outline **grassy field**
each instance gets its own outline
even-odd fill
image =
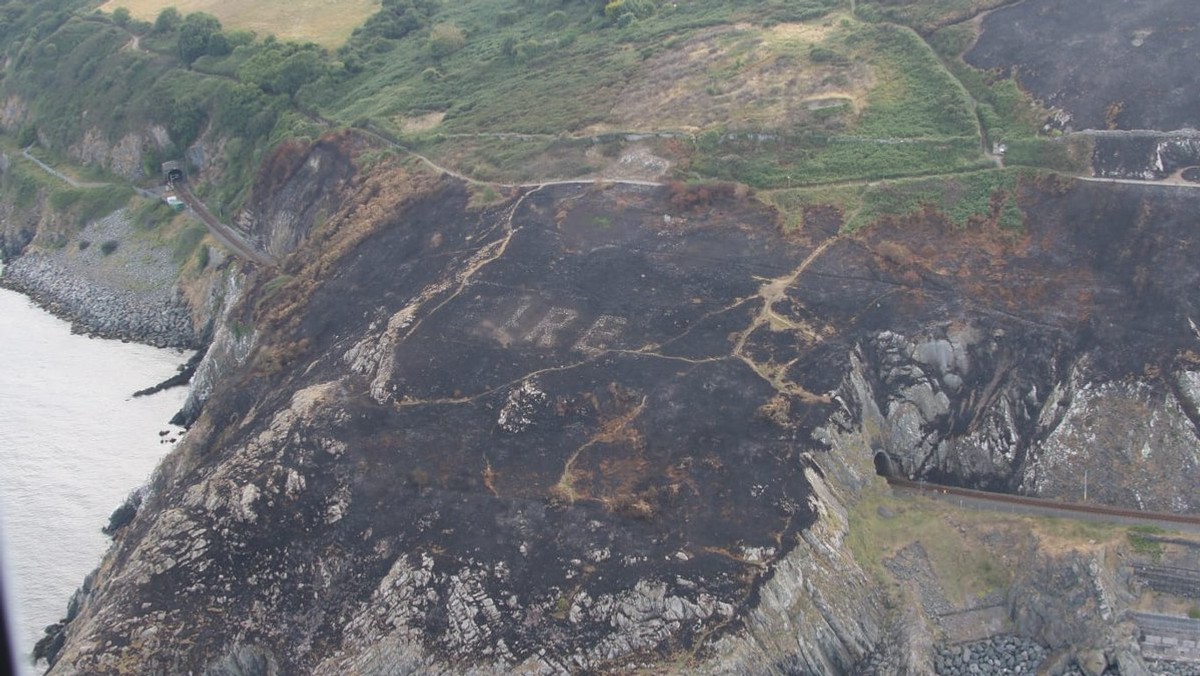
[[[952,503],[909,494],[895,494],[880,481],[865,491],[850,513],[850,532],[847,542],[864,568],[895,593],[900,593],[900,586],[885,566],[885,561],[907,546],[918,542],[927,553],[935,575],[951,603],[967,604],[989,592],[1005,589],[1015,576],[1015,570],[998,563],[1004,555],[1015,555],[1028,536],[1035,536],[1043,551],[1061,552],[1066,550],[1101,551],[1103,547],[1121,546],[1142,533],[1123,525],[1070,519],[1013,515],[956,508]]]
[[[193,12],[205,12],[216,16],[225,28],[250,30],[264,37],[271,33],[282,39],[313,42],[329,48],[337,47],[347,40],[354,28],[362,24],[367,17],[379,9],[380,0],[257,0],[250,2],[243,0],[111,0],[100,8],[108,13],[119,7],[126,7],[135,18],[153,21],[162,9],[174,5],[183,15]]]
[[[926,0],[922,2],[914,2],[900,3],[893,0],[859,0],[858,5],[860,16],[873,20],[886,20],[910,26],[923,32],[928,32],[947,25],[963,21],[983,12],[1005,4],[1006,0]]]
[[[832,205],[841,210],[844,216],[844,230],[852,232],[868,226],[885,217],[902,217],[928,209],[941,213],[951,222],[960,227],[966,227],[973,223],[994,219],[999,227],[1010,230],[1019,230],[1023,225],[1023,217],[1016,201],[1018,184],[1022,177],[1035,175],[1035,171],[1024,169],[1010,169],[998,170],[993,168],[948,176],[882,181],[868,185],[824,186],[779,190],[760,193],[760,197],[787,215],[789,226],[800,227],[808,210]]]

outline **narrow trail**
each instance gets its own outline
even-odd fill
[[[608,184],[659,187],[667,184],[662,181],[621,178],[597,177],[555,178],[529,182],[509,183],[477,179],[454,169],[440,164],[427,156],[370,129],[355,127],[356,131],[372,138],[415,159],[436,172],[453,177],[471,185],[516,189],[536,189],[555,186]],[[917,173],[874,179],[855,179],[801,184],[784,188],[763,189],[764,193],[807,188],[868,187],[899,180],[948,178],[992,171],[1005,168],[1002,157],[994,154],[985,148],[981,148],[983,156],[996,167],[972,167],[950,172]],[[1187,182],[1177,177],[1160,180],[1110,179],[1079,175],[1072,175],[1077,179],[1086,181],[1120,183],[1135,185],[1165,185],[1184,187],[1200,188],[1200,184]],[[461,136],[508,136],[506,133]],[[518,135],[524,138],[534,135]],[[1080,135],[1088,132],[1073,132]],[[655,132],[636,132],[650,134]],[[1180,131],[1179,136],[1186,136]]]
[[[762,307],[746,328],[737,334],[731,356],[742,361],[780,393],[797,397],[809,403],[829,403],[830,395],[818,395],[787,379],[786,375],[793,362],[780,365],[759,363],[746,353],[745,346],[750,336],[761,327],[767,326],[773,330],[789,330],[797,332],[802,338],[812,343],[819,343],[823,338],[819,330],[807,324],[799,324],[776,313],[773,308],[774,304],[785,299],[787,290],[793,286],[802,274],[833,245],[841,240],[841,236],[836,235],[821,242],[792,272],[777,278],[765,279],[756,296],[763,301]]]
[[[513,238],[520,228],[514,225],[514,218],[521,205],[541,188],[539,187],[520,196],[509,209],[504,220],[504,236],[487,245],[471,257],[464,268],[455,274],[457,285],[454,291],[414,322],[401,339],[406,340],[417,332],[425,320],[436,313],[459,296],[471,283],[475,275],[481,270],[504,255]],[[422,293],[423,301],[421,305],[430,300],[444,289],[441,283]]]
[[[31,154],[30,150],[32,146],[25,148],[22,152],[22,156],[35,164],[47,173],[65,182],[72,187],[79,189],[91,189],[107,187],[115,184],[104,182],[89,182],[77,180],[58,171]]]
[[[1173,176],[1158,180],[1125,179],[1115,178],[1075,176],[1075,178],[1082,181],[1100,183],[1146,186],[1157,186],[1177,188],[1181,188],[1200,189],[1200,183],[1187,181],[1177,176]]]
[[[520,189],[539,189],[552,186],[571,185],[590,185],[600,183],[657,187],[664,185],[664,182],[644,180],[596,177],[598,178],[559,178],[519,183],[508,183],[480,180],[439,164],[428,157],[374,131],[366,128],[355,128],[355,131],[369,136],[416,159],[437,172],[451,176],[472,185]]]

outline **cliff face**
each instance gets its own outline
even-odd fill
[[[251,280],[226,323],[254,331],[226,336],[234,370],[220,379],[187,439],[163,464],[139,516],[116,539],[68,632],[52,673],[379,673],[402,666],[445,673],[592,670],[666,663],[714,672],[850,673],[871,659],[910,673],[927,673],[930,640],[890,610],[846,546],[847,512],[878,461],[913,476],[1049,494],[1068,483],[1060,458],[1086,453],[1116,473],[1121,443],[1094,444],[1105,423],[1096,406],[1124,406],[1136,422],[1141,404],[1189,390],[1196,274],[1185,237],[1190,192],[1156,195],[1046,179],[1022,185],[1026,229],[1010,233],[989,222],[958,230],[930,212],[855,235],[839,234],[840,215],[809,219],[804,230],[781,233],[771,212],[731,196],[683,210],[658,188],[555,186],[521,192],[490,208],[468,209],[464,186],[383,166],[363,175],[347,167],[331,173],[330,216],[297,229],[308,238],[276,278]],[[1194,430],[1183,403],[1171,423],[1142,418],[1169,442],[1148,451],[1164,482],[1142,500],[1192,508]],[[318,146],[286,175],[338,165]],[[1126,502],[1124,492],[1092,488],[1097,499]]]
[[[1195,254],[1189,212],[1196,199],[1188,188],[1100,187],[1082,183],[1027,210],[1029,233],[1014,240],[1002,263],[977,261],[981,269],[970,269],[931,250],[911,251],[926,273],[937,268],[978,283],[994,279],[981,304],[952,321],[913,332],[890,330],[871,335],[860,347],[863,387],[855,395],[865,423],[875,430],[894,470],[904,476],[1075,500],[1084,497],[1083,465],[1091,470],[1090,497],[1113,504],[1164,511],[1197,511],[1193,484],[1200,476],[1200,447],[1196,435],[1195,287],[1197,271],[1183,261]]]
[[[307,236],[312,228],[336,214],[341,205],[342,191],[355,171],[348,154],[357,138],[349,133],[322,139],[311,145],[298,142],[285,143],[274,151],[261,169],[247,206],[237,215],[236,224],[262,250],[274,256],[283,256],[294,250]]]

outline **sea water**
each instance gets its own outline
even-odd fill
[[[98,564],[110,541],[99,530],[132,490],[143,484],[180,431],[165,424],[182,405],[186,389],[177,388],[147,397],[133,398],[132,393],[171,377],[190,354],[71,334],[69,325],[33,305],[25,296],[0,288],[0,539],[0,569],[3,573],[15,649],[30,674],[28,655],[46,626],[64,617],[70,595]]]

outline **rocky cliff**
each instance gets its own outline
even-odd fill
[[[836,211],[785,233],[771,211],[730,193],[682,207],[661,187],[565,185],[518,191],[494,206],[470,209],[464,185],[383,164],[370,172],[336,169],[328,218],[313,220],[305,242],[274,279],[252,279],[228,317],[224,344],[233,370],[217,380],[187,440],[162,464],[140,514],[121,532],[67,630],[52,673],[380,673],[400,667],[446,673],[547,672],[631,669],[661,665],[720,673],[929,672],[934,638],[888,604],[847,543],[848,513],[875,468],[977,486],[1072,498],[1069,460],[1082,453],[1098,473],[1092,496],[1113,503],[1190,509],[1196,473],[1191,397],[1195,276],[1187,237],[1192,196],[1031,177],[1019,190],[1026,226],[1017,233],[986,222],[962,231],[930,211],[857,234],[842,233]],[[1136,450],[1105,431],[1108,406],[1125,412],[1124,429],[1152,429],[1161,442]],[[1152,490],[1140,480],[1118,473],[1129,458],[1160,469]],[[337,164],[318,145],[289,175]]]

